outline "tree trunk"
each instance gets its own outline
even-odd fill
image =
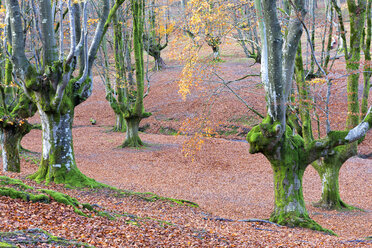
[[[113,130],[116,132],[124,132],[122,133],[126,132],[127,128],[126,127],[126,122],[122,113],[116,113],[116,123]]]
[[[270,220],[282,225],[293,226],[299,226],[299,222],[310,220],[305,207],[302,189],[302,180],[305,166],[300,164],[298,153],[296,150],[285,151],[287,157],[291,157],[293,159],[286,161],[284,160],[271,162],[274,173],[275,208],[271,216]]]
[[[38,183],[44,181],[47,183],[52,182],[59,184],[64,184],[76,187],[92,187],[98,184],[95,180],[88,178],[80,172],[76,165],[73,149],[72,128],[73,118],[74,112],[72,108],[64,113],[55,113],[45,112],[39,109],[39,111],[42,127],[42,158],[41,163],[37,172],[30,176],[31,179],[35,179]]]
[[[274,174],[275,209],[271,215],[270,220],[281,225],[284,225],[292,227],[300,226],[316,230],[324,230],[322,227],[310,218],[306,209],[302,188],[302,180],[307,164],[303,162],[302,154],[303,150],[303,146],[296,146],[292,138],[282,141],[286,144],[281,147],[279,158],[276,153],[272,155],[266,155],[272,166]]]
[[[304,172],[308,165],[308,153],[305,151],[303,139],[297,135],[292,135],[292,130],[287,126],[286,132],[279,141],[276,141],[279,130],[277,129],[279,122],[270,124],[266,118],[263,123],[255,127],[247,134],[247,140],[250,145],[249,153],[256,153],[261,152],[269,160],[273,170],[274,176],[275,207],[273,213],[271,214],[270,221],[283,225],[294,227],[298,226],[326,232],[332,234],[333,232],[322,227],[309,217],[304,200],[302,188],[302,180]]]
[[[17,131],[15,127],[9,127],[11,128],[6,128],[2,129],[1,136],[2,153],[3,161],[3,171],[16,172],[20,173],[20,159],[19,154],[20,142],[23,136],[22,134]]]
[[[357,144],[355,143],[353,144],[339,147],[335,148],[335,154],[328,156],[323,159],[317,161],[312,164],[317,171],[320,177],[322,184],[322,195],[320,200],[312,205],[323,208],[330,210],[351,210],[356,208],[349,205],[342,201],[340,196],[339,189],[339,172],[345,161],[356,154],[357,150]]]
[[[20,144],[22,139],[25,135],[31,131],[32,125],[25,121],[15,122],[11,125],[7,125],[1,129],[1,144],[2,148],[3,166],[3,171],[20,172],[20,161],[19,152],[21,147]]]
[[[215,61],[219,61],[220,59],[220,50],[218,44],[217,46],[213,45],[215,46],[212,46],[213,54],[213,58]]]
[[[155,63],[154,70],[156,71],[160,71],[166,67],[166,63],[164,61],[161,57],[160,55],[160,51],[159,50],[159,54],[155,54],[154,59],[155,59]]]
[[[120,147],[140,147],[144,145],[144,144],[141,140],[138,134],[139,124],[142,118],[138,117],[130,117],[125,119],[127,127],[126,135],[126,139],[122,146]]]

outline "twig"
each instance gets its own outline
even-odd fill
[[[222,81],[218,83],[220,83],[227,87],[246,107],[257,115],[263,119],[264,117],[264,116],[252,107],[248,105],[248,103],[238,94],[229,86],[230,83],[240,81],[250,76],[260,76],[258,75],[250,75],[250,74],[243,77],[239,79],[233,81],[229,81],[227,82],[221,77],[216,73],[214,71],[214,73],[218,78],[222,80]]]
[[[266,223],[275,225],[279,227],[283,227],[282,226],[278,224],[267,220],[259,219],[244,219],[240,220],[236,220],[239,222],[253,222]]]
[[[205,217],[202,219],[209,220],[219,221],[230,222],[251,222],[266,223],[278,226],[278,227],[282,227],[283,226],[276,223],[267,220],[259,219],[254,219],[256,218],[250,219],[246,219],[236,220],[225,218],[217,217],[213,218]],[[266,230],[267,229],[263,229],[261,230]],[[258,229],[260,230],[262,229]]]

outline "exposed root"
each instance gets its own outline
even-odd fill
[[[291,227],[299,227],[306,228],[317,231],[323,232],[330,235],[339,236],[331,230],[324,228],[316,222],[309,217],[305,216],[299,216],[288,214],[286,215],[272,215],[270,219],[270,221],[271,221],[280,225]]]
[[[51,182],[58,184],[63,184],[67,187],[74,188],[100,188],[107,186],[101,183],[100,183],[93,179],[86,176],[82,173],[76,168],[71,169],[69,172],[64,173],[62,172],[57,175],[51,175],[44,167],[43,169],[41,165],[38,170],[38,171],[27,177],[30,179],[34,180],[38,183],[44,182],[47,184]]]
[[[140,138],[134,139],[136,138],[131,138],[133,139],[126,139],[124,143],[120,146],[118,147],[121,148],[139,148],[147,145],[143,142],[142,142]]]
[[[321,208],[327,210],[347,211],[351,211],[355,210],[364,211],[363,209],[346,204],[345,202],[340,199],[339,199],[335,201],[329,201],[321,200],[317,202],[312,203],[313,206],[319,208]]]
[[[7,185],[11,187],[0,187],[0,195],[10,197],[14,199],[23,199],[24,201],[39,202],[49,203],[53,200],[60,203],[74,207],[73,208],[75,213],[86,217],[90,216],[83,212],[81,209],[86,209],[94,212],[98,215],[111,219],[115,219],[111,215],[105,212],[95,210],[91,204],[85,203],[80,203],[77,199],[70,196],[66,194],[46,189],[36,189],[28,185],[24,184],[21,180],[9,178],[10,177],[0,176],[0,185]],[[39,194],[39,192],[43,193],[45,194]]]
[[[32,247],[36,246],[40,247],[40,246],[44,247],[43,243],[44,244],[50,244],[54,246],[63,247],[93,247],[85,243],[79,242],[75,240],[70,240],[54,236],[46,231],[39,228],[33,228],[35,229],[30,229],[11,232],[0,232],[0,247],[7,247],[32,246]]]

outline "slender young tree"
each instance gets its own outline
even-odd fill
[[[77,3],[71,0],[58,2],[59,14],[55,12],[57,6],[51,6],[56,2],[46,1],[38,1],[38,6],[31,0],[32,8],[34,9],[35,31],[42,45],[42,55],[38,63],[34,63],[26,54],[25,35],[23,31],[23,22],[21,9],[17,0],[6,0],[6,8],[10,18],[9,31],[12,35],[11,45],[12,51],[11,61],[17,78],[18,85],[23,88],[25,93],[37,107],[41,119],[43,142],[41,163],[37,172],[29,177],[39,182],[43,181],[67,184],[73,186],[98,186],[99,184],[92,179],[88,178],[80,172],[76,165],[73,147],[72,134],[72,125],[75,107],[87,99],[92,94],[92,68],[101,40],[107,29],[113,15],[124,0],[117,0],[110,12],[109,0],[99,0],[99,21],[89,47],[88,41],[90,37],[88,33],[87,21],[88,15],[87,11],[88,2]],[[64,9],[68,10],[69,27],[70,37],[69,46],[65,50],[64,29],[63,25],[65,15],[63,15]],[[73,76],[78,60],[84,61],[84,67],[78,76]],[[82,29],[80,40],[77,39],[77,31],[81,28],[76,26],[80,25],[78,13],[82,13]],[[59,32],[55,32],[54,22],[58,22]],[[69,54],[64,54],[67,49]]]
[[[330,132],[325,138],[313,141],[307,145],[301,136],[294,134],[292,130],[287,124],[287,107],[291,90],[297,49],[302,33],[302,20],[306,13],[304,0],[288,1],[292,4],[293,13],[290,18],[284,41],[280,23],[277,14],[277,1],[271,0],[256,1],[255,2],[261,35],[262,53],[261,68],[262,80],[265,87],[267,103],[267,117],[247,134],[247,140],[250,145],[250,153],[262,153],[270,162],[274,175],[275,207],[270,220],[279,224],[291,226],[299,226],[334,233],[323,228],[310,218],[306,209],[302,189],[302,180],[306,167],[317,159],[328,154],[334,147],[354,142],[364,135],[372,126],[372,120],[371,107],[366,118],[357,126],[349,131]]]

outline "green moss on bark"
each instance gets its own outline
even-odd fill
[[[7,117],[3,117],[0,121],[1,135],[0,133],[1,139],[2,152],[3,160],[3,170],[13,172],[20,172],[21,169],[20,164],[20,152],[19,154],[20,147],[20,143],[22,139],[26,134],[30,132],[32,126],[25,120],[17,118]]]
[[[45,182],[47,185],[51,182],[58,184],[63,184],[67,187],[76,188],[100,188],[105,186],[98,182],[93,179],[86,176],[77,169],[76,165],[68,171],[64,168],[60,168],[57,170],[50,171],[50,166],[43,166],[43,161],[37,172],[29,176],[30,179],[34,180],[39,183]]]
[[[293,227],[303,227],[325,232],[334,235],[333,232],[322,227],[310,218],[306,209],[302,189],[302,180],[307,164],[307,154],[305,151],[303,139],[298,135],[293,135],[289,126],[287,126],[284,135],[279,138],[277,136],[280,131],[279,123],[269,123],[266,118],[265,122],[253,128],[247,135],[247,139],[250,144],[250,153],[263,153],[270,162],[274,175],[275,208],[269,220],[282,225]]]
[[[321,180],[322,186],[322,192],[321,199],[317,202],[313,204],[314,206],[330,210],[341,210],[343,211],[348,210],[361,209],[349,205],[344,202],[341,198],[339,191],[339,172],[342,166],[348,158],[356,155],[357,144],[353,142],[353,144],[342,146],[337,147],[333,149],[333,154],[327,156],[323,159],[314,162],[312,165],[319,175]]]

